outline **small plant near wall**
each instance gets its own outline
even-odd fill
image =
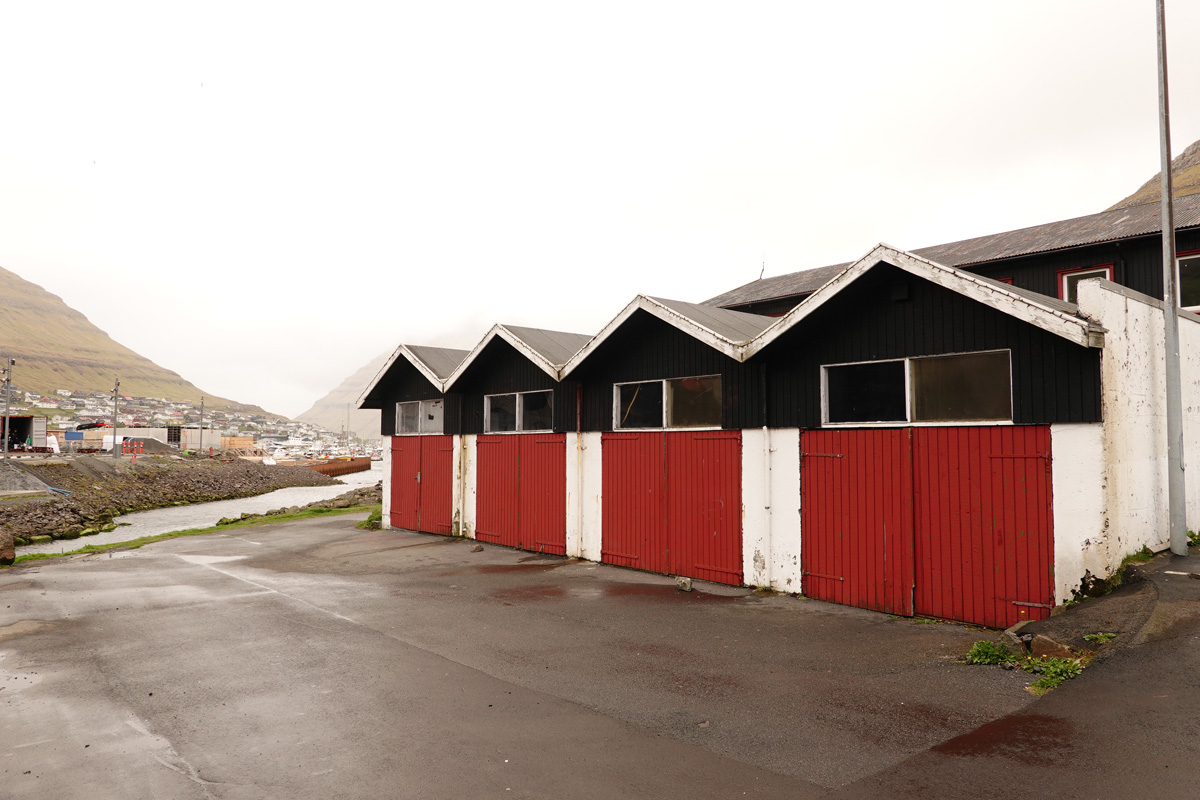
[[[1014,656],[1006,645],[988,640],[979,640],[973,644],[965,659],[965,663],[975,665],[997,665],[1016,661]]]
[[[1028,658],[1026,665],[1022,665],[1025,670],[1042,676],[1028,687],[1033,694],[1041,696],[1057,687],[1066,680],[1077,677],[1082,672],[1084,665],[1081,658],[1057,658],[1044,656],[1040,659]]]
[[[1106,644],[1116,638],[1117,634],[1113,633],[1097,632],[1098,633],[1084,634],[1082,638],[1087,641],[1096,644]]]
[[[1026,688],[1032,693],[1041,696],[1052,690],[1065,681],[1078,676],[1090,660],[1090,654],[1071,657],[1047,657],[1017,656],[1004,644],[989,640],[979,640],[974,643],[964,659],[965,663],[975,665],[999,665],[1007,669],[1019,668],[1027,672],[1041,676]],[[1092,634],[1088,636],[1102,636],[1115,637],[1115,634]]]
[[[1187,535],[1189,546],[1200,546],[1200,534],[1192,530],[1187,531]]]

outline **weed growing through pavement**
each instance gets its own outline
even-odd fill
[[[979,640],[973,644],[965,659],[966,664],[981,665],[997,665],[1015,661],[1014,656],[1006,645],[988,640]]]
[[[1016,668],[1041,676],[1028,687],[1033,694],[1040,696],[1045,694],[1058,686],[1064,681],[1078,676],[1090,660],[1090,654],[1073,657],[1053,657],[1043,656],[1036,658],[1029,656],[1021,657],[1015,656],[1005,644],[989,640],[979,640],[974,643],[964,659],[965,663],[975,665],[1000,665],[1009,669]],[[1092,634],[1098,636],[1115,636],[1115,634]]]
[[[1097,632],[1099,633],[1088,634],[1084,634],[1082,638],[1087,641],[1096,644],[1106,644],[1116,638],[1117,634],[1115,633],[1111,633]]]

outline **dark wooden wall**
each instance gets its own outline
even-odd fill
[[[1156,235],[1116,242],[1085,246],[1064,251],[1037,254],[972,266],[966,266],[961,269],[992,278],[1012,278],[1014,285],[1054,297],[1058,296],[1057,274],[1061,271],[1113,264],[1113,282],[1158,299],[1162,299],[1162,239]],[[1200,231],[1191,230],[1177,233],[1177,249],[1182,252],[1200,249]]]
[[[401,402],[438,399],[444,397],[430,381],[405,358],[400,357],[393,365],[371,394],[376,402],[371,402],[367,407],[381,409],[381,436],[395,436],[395,404]],[[444,408],[446,433],[450,433],[451,407],[451,399],[447,397]]]
[[[450,389],[449,394],[457,397],[461,410],[461,423],[450,433],[479,434],[484,432],[484,396],[494,394],[546,390],[553,390],[554,432],[574,431],[576,427],[576,389],[573,381],[557,382],[506,341],[497,337],[491,341]]]
[[[570,377],[580,382],[583,396],[582,431],[612,431],[613,401],[613,384],[633,381],[690,377],[719,374],[722,378],[722,428],[735,429],[761,426],[761,375],[757,368],[749,368],[640,309],[606,340]]]
[[[821,365],[951,353],[1004,349],[1011,349],[1014,423],[1099,422],[1100,416],[1100,350],[1085,348],[891,266],[881,263],[750,360],[747,365],[766,372],[769,426],[815,428],[821,425],[820,369]]]

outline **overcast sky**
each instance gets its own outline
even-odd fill
[[[1134,191],[1159,168],[1154,0],[1070,0],[814,2],[377,2],[36,3],[5,2],[0,43],[0,265],[58,295],[116,340],[212,393],[295,416],[376,355],[402,342],[469,348],[497,321],[593,334],[639,292],[697,302],[758,277],[853,259],[881,241],[909,249],[1097,212]],[[1200,3],[1167,0],[1174,153],[1200,137]]]

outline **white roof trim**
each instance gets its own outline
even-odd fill
[[[570,359],[560,372],[563,379],[568,375],[631,317],[637,310],[643,310],[738,361],[743,361],[742,343],[733,341],[668,307],[654,298],[643,295],[639,295],[631,302]]]
[[[447,378],[444,384],[443,392],[454,384],[471,364],[476,360],[491,341],[498,337],[510,344],[529,360],[557,382],[561,379],[558,365],[552,364],[541,354],[532,348],[522,339],[502,324],[496,324],[470,352]]]
[[[1085,347],[1101,346],[1102,338],[1095,336],[1096,330],[1090,322],[1006,288],[1003,284],[998,284],[963,271],[948,267],[891,246],[881,243],[862,258],[852,264],[745,345],[743,358],[748,358],[761,350],[834,297],[868,270],[880,263],[885,262],[924,279]]]
[[[367,396],[374,390],[377,385],[387,374],[401,356],[405,358],[443,394],[445,390],[443,382],[424,361],[419,358],[406,344],[399,345],[389,359],[359,396],[356,407],[360,409]]]

